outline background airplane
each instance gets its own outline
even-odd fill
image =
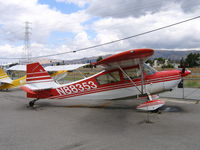
[[[5,71],[1,68],[0,69],[0,90],[6,90],[14,88],[16,88],[25,84],[26,84],[26,75],[17,79],[12,80]],[[47,70],[49,71],[47,72],[54,72],[51,75],[52,78],[53,76],[54,81],[57,81],[63,78],[67,75],[68,71],[75,70],[73,69],[78,69],[78,68],[86,65],[88,64],[78,64],[76,65],[68,65],[52,66],[48,66],[44,68]],[[21,71],[26,71],[26,66],[24,65],[17,65],[10,68],[8,68],[8,70]]]
[[[22,85],[26,83],[26,76],[24,76],[20,78],[14,80],[13,81],[1,67],[0,69],[0,90],[7,90],[13,88],[20,87],[18,86]]]

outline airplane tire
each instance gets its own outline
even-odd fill
[[[35,101],[34,100],[29,102],[29,106],[32,107],[34,106]]]

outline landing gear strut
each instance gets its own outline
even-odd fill
[[[156,109],[151,111],[151,113],[156,113],[161,114],[162,113],[160,109],[158,108]]]
[[[36,99],[35,99],[29,102],[29,105],[32,109],[34,106],[35,102],[39,100],[39,98],[38,98]]]

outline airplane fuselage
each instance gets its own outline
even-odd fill
[[[117,99],[131,97],[141,94],[141,90],[144,90],[144,92],[153,93],[159,93],[164,91],[168,91],[172,89],[178,85],[181,80],[181,76],[183,76],[179,70],[163,71],[157,72],[147,68],[145,72],[143,72],[144,76],[143,82],[141,78],[141,73],[139,70],[138,66],[134,67],[125,68],[126,73],[131,77],[131,81],[126,77],[120,69],[117,69],[109,71],[105,70],[99,73],[88,78],[83,79],[72,83],[60,85],[59,84],[57,88],[38,91],[36,94],[27,93],[29,98],[36,98],[40,99],[44,98],[53,99],[65,99],[84,100],[93,99],[91,100],[110,99]],[[186,72],[185,75],[190,73]]]

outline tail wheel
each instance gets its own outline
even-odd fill
[[[35,102],[39,100],[40,99],[37,99],[30,101],[29,104],[30,107],[34,107]]]

